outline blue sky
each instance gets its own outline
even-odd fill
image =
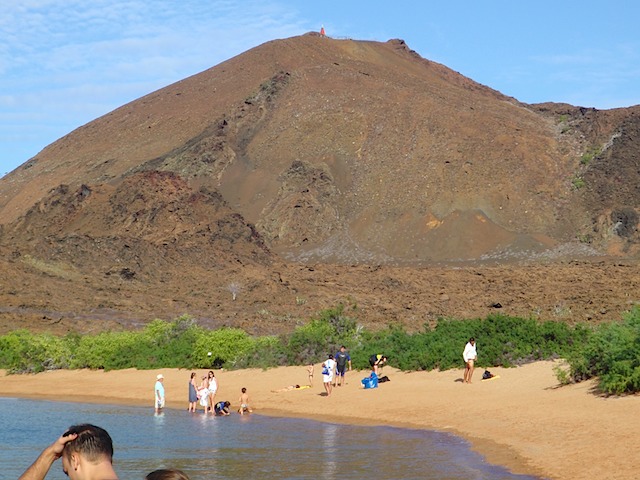
[[[12,170],[57,139],[84,124],[134,99],[215,65],[263,42],[319,30],[323,24],[329,36],[382,41],[400,37],[422,56],[445,65],[481,83],[528,103],[553,101],[603,109],[640,104],[640,2],[633,0],[536,1],[514,0],[405,1],[351,0],[12,0],[0,2],[0,176]]]

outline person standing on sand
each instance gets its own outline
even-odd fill
[[[158,374],[156,379],[154,391],[155,401],[155,411],[157,412],[161,411],[164,407],[165,403],[165,391],[163,383],[164,378],[162,374]]]
[[[196,413],[196,409],[198,398],[196,382],[196,373],[192,371],[188,387],[189,406],[188,411]]]
[[[20,476],[18,480],[44,480],[55,460],[62,458],[62,470],[72,480],[106,479],[117,480],[117,475],[112,467],[113,447],[112,440],[108,433],[103,429],[94,425],[86,424],[72,426],[50,446],[45,449],[31,466]]]
[[[313,363],[311,363],[307,366],[307,370],[309,382],[309,386],[312,387],[313,385],[314,367]]]
[[[346,348],[343,344],[335,355],[336,365],[336,373],[334,381],[333,386],[343,386],[345,381],[345,375],[347,364],[350,372],[352,368],[351,363],[351,359],[349,354],[346,350]]]
[[[474,364],[477,358],[477,352],[475,340],[472,336],[468,342],[465,346],[463,353],[463,359],[465,363],[464,382],[470,384],[474,370]]]
[[[335,365],[335,361],[332,354],[329,354],[327,360],[322,364],[322,368],[323,382],[327,397],[331,396],[332,390],[332,382],[334,375]]]

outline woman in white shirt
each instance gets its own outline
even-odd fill
[[[471,383],[471,379],[473,374],[474,368],[474,364],[477,358],[477,353],[475,340],[472,336],[469,340],[464,349],[463,353],[463,357],[465,364],[464,383]]]
[[[215,398],[218,387],[218,384],[213,371],[208,371],[208,381],[209,401],[210,413],[216,413],[214,408],[215,404]]]

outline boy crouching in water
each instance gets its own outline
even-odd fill
[[[241,395],[239,399],[240,407],[238,410],[238,414],[242,415],[246,412],[247,413],[252,413],[252,410],[249,405],[249,396],[248,396],[246,387],[241,388]]]

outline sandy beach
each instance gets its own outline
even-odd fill
[[[594,395],[592,381],[560,388],[554,375],[552,362],[539,362],[512,369],[491,368],[491,372],[501,377],[490,381],[481,381],[482,370],[476,370],[472,385],[462,384],[462,370],[439,372],[401,372],[386,366],[382,372],[392,380],[373,390],[364,390],[359,382],[368,372],[347,372],[347,385],[334,388],[331,397],[325,397],[318,363],[312,388],[280,392],[273,391],[291,385],[308,383],[306,367],[283,367],[266,370],[215,371],[220,385],[216,400],[229,400],[237,409],[241,386],[247,387],[255,412],[268,415],[299,417],[350,424],[385,425],[452,432],[465,438],[492,463],[504,465],[514,472],[531,474],[553,479],[637,479],[638,460],[633,460],[640,446],[636,420],[640,412],[640,395],[612,398]],[[164,374],[168,409],[186,409],[189,370],[166,369],[155,371],[141,371],[129,369],[109,372],[81,370],[51,371],[33,375],[8,375],[0,369],[0,396],[114,404],[147,405],[152,409],[156,373]],[[198,378],[206,372],[197,369]],[[36,391],[53,393],[33,395]]]

